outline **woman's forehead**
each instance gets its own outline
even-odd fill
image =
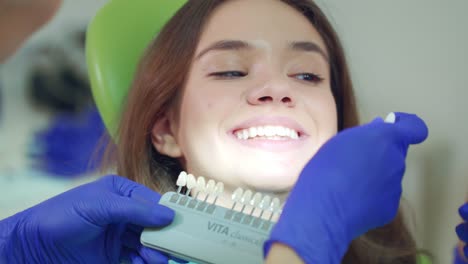
[[[292,42],[312,42],[317,44],[321,49],[326,50],[324,43],[318,32],[308,19],[292,7],[278,0],[237,0],[233,1],[228,1],[216,10],[206,24],[200,39],[197,49],[197,54],[208,46],[220,41],[231,40],[236,40],[243,41],[259,48],[287,48]]]

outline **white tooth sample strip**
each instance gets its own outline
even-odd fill
[[[287,127],[277,126],[259,126],[257,127],[252,127],[236,131],[235,134],[238,139],[246,140],[248,139],[263,138],[275,140],[295,139],[299,139],[299,133],[293,129]]]
[[[174,220],[170,225],[160,228],[146,228],[143,232],[140,239],[143,245],[162,251],[177,258],[201,264],[223,263],[227,264],[248,263],[263,263],[263,243],[268,238],[275,221],[281,213],[282,207],[278,198],[249,190],[237,189],[231,195],[232,206],[228,209],[217,204],[218,199],[224,191],[224,183],[207,180],[203,177],[196,177],[185,172],[181,172],[176,182],[177,192],[168,192],[161,196],[159,203],[174,210],[175,214]]]

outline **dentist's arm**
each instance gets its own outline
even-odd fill
[[[14,53],[28,37],[51,19],[58,9],[62,0],[0,0],[0,63],[1,63]]]

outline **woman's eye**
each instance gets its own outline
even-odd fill
[[[293,75],[295,77],[301,80],[302,80],[314,83],[319,83],[324,80],[323,79],[323,78],[318,75],[311,73],[302,73]]]
[[[247,74],[243,72],[237,71],[225,71],[223,72],[215,72],[210,74],[210,76],[212,76],[223,79],[229,79],[245,77]]]

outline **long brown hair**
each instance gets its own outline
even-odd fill
[[[140,64],[127,99],[117,136],[118,144],[113,147],[114,160],[117,166],[117,173],[160,192],[164,192],[175,189],[175,178],[182,169],[178,161],[158,153],[152,145],[151,132],[153,124],[173,107],[178,107],[178,102],[182,92],[200,36],[210,16],[216,8],[229,0],[194,0],[186,3],[165,26],[157,37],[149,47]],[[342,130],[359,124],[352,84],[343,48],[337,34],[324,14],[316,4],[308,0],[280,0],[297,10],[306,17],[319,33],[324,41],[330,58],[331,86],[338,114],[338,130]],[[403,220],[400,212],[392,222],[380,228],[372,230],[353,241],[342,263],[416,263],[417,250],[414,242]]]

